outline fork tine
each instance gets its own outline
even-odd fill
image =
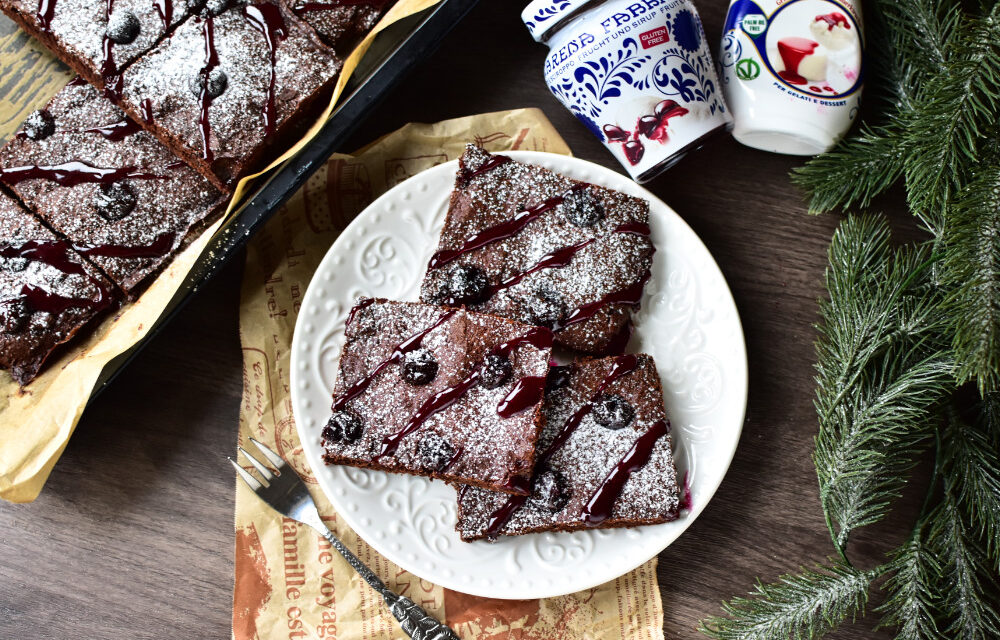
[[[286,465],[286,461],[271,449],[259,441],[252,437],[248,438],[277,470],[279,476]]]
[[[254,466],[266,482],[274,479],[274,474],[266,466],[250,455],[248,451],[239,445],[238,450],[243,453],[244,457]]]
[[[226,457],[238,473],[254,492],[259,491],[263,486],[261,482],[257,480],[254,476],[244,469],[234,460],[230,457]]]

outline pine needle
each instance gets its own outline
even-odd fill
[[[907,472],[933,432],[932,411],[951,389],[952,364],[941,343],[942,321],[938,301],[928,293],[928,251],[889,250],[889,230],[883,219],[855,216],[842,223],[831,243],[826,281],[831,300],[820,303],[821,322],[818,326],[816,407],[820,424],[813,457],[820,486],[820,497],[834,543],[846,562],[846,547],[851,530],[880,521],[904,485]]]
[[[932,640],[940,637],[935,619],[936,613],[935,604],[940,598],[938,586],[942,578],[942,570],[932,550],[928,548],[923,523],[915,528],[912,538],[896,551],[889,566],[889,570],[892,574],[883,587],[887,594],[886,600],[877,610],[884,614],[878,628],[894,627],[898,630],[896,640]]]
[[[869,587],[878,574],[876,571],[859,571],[845,565],[833,564],[829,566],[818,566],[816,571],[803,569],[798,575],[785,575],[772,584],[757,583],[755,591],[748,597],[737,597],[722,605],[726,616],[709,618],[702,623],[699,630],[716,640],[797,640],[818,638],[849,618],[853,619],[862,614],[868,601]]]
[[[1000,615],[996,599],[998,586],[995,577],[995,571],[978,541],[963,519],[956,499],[946,487],[943,500],[931,515],[931,534],[932,548],[941,563],[944,575],[944,598],[941,604],[947,627],[945,631],[948,636],[957,640],[996,640],[1000,635]]]

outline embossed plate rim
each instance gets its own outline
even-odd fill
[[[421,278],[423,266],[435,245],[458,162],[451,161],[419,173],[384,193],[352,221],[328,250],[307,289],[295,326],[291,354],[291,396],[297,429],[306,459],[324,493],[344,522],[383,556],[409,572],[449,589],[484,597],[525,599],[558,596],[596,586],[634,569],[670,545],[703,511],[723,480],[738,445],[747,404],[748,374],[744,336],[733,297],[716,262],[692,229],[669,207],[650,192],[617,172],[577,158],[541,152],[511,151],[511,157],[544,166],[558,172],[647,199],[657,254],[633,341],[656,356],[672,420],[679,467],[692,472],[693,510],[675,522],[633,529],[533,535],[503,538],[497,543],[461,543],[454,531],[454,492],[443,484],[422,478],[324,465],[318,435],[329,409],[329,381],[322,378],[324,344],[342,340],[342,317],[353,300],[335,300],[329,289],[350,290],[347,258],[364,259],[358,245],[375,228],[409,246],[402,238],[404,224],[415,224],[424,244],[417,252],[417,274],[388,273],[376,289],[394,276]],[[726,418],[724,424],[678,424],[671,395],[693,378],[700,383],[720,385],[719,396],[707,409]],[[664,341],[683,350],[688,342],[714,344],[712,335],[702,335],[702,329],[721,323],[731,335],[715,334],[726,350],[714,373],[663,361]],[[694,302],[689,323],[665,339],[654,340],[645,334],[642,316],[651,316],[647,324],[671,322],[676,307],[690,301],[671,299],[671,292],[686,298],[693,289]],[[417,551],[404,549],[407,533],[412,537],[438,536],[413,545]],[[419,504],[411,521],[397,515],[412,504]],[[664,266],[666,258],[689,269],[672,271]],[[687,355],[711,359],[710,347]],[[704,309],[697,303],[706,293],[715,297]],[[416,299],[416,284],[409,283],[409,295],[403,299]],[[396,258],[396,249],[390,248],[388,260]],[[377,523],[373,516],[381,515],[389,520]],[[469,561],[475,561],[475,573],[468,571]],[[671,235],[657,239],[669,226]],[[379,291],[365,290],[370,295],[384,295]],[[698,437],[681,435],[687,430]]]

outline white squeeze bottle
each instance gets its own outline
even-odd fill
[[[732,0],[723,30],[719,59],[724,95],[735,120],[733,135],[742,144],[767,151],[798,155],[814,155],[829,150],[842,139],[858,115],[863,79],[863,35],[860,4],[853,0]]]

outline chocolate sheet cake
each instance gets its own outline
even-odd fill
[[[42,111],[30,115],[22,129],[0,152],[0,182],[6,183],[24,203],[129,294],[157,269],[186,242],[192,230],[219,213],[226,197],[201,176],[178,160],[161,144],[89,85],[72,83],[59,92]]]
[[[334,392],[333,414],[322,433],[326,462],[440,478],[507,492],[525,492],[533,466],[536,439],[542,425],[541,404],[552,339],[550,330],[465,310],[362,298],[350,314]]]
[[[458,488],[458,531],[464,541],[550,531],[569,531],[591,527],[610,528],[662,523],[677,519],[681,506],[677,477],[672,458],[670,430],[663,404],[661,387],[652,357],[642,354],[580,361],[565,367],[554,367],[550,374],[544,409],[546,423],[537,443],[536,467],[530,484],[531,496],[512,496],[471,486]]]
[[[558,345],[590,353],[621,353],[629,340],[632,309],[638,306],[649,274],[654,249],[649,239],[648,202],[622,193],[579,181],[469,145],[462,156],[444,227],[421,288],[421,300],[431,303],[459,305],[554,329]]]
[[[219,186],[226,187],[256,169],[277,152],[287,147],[297,129],[308,123],[315,100],[329,95],[343,64],[312,30],[281,3],[265,1],[245,4],[236,3],[220,12],[194,16],[178,27],[169,38],[131,65],[124,73],[122,107],[189,164]]]
[[[66,63],[90,82],[114,95],[120,90],[120,71],[141,55],[156,45],[162,37],[192,13],[204,9],[205,0],[0,0],[0,8],[29,33],[37,38]]]
[[[113,285],[63,241],[45,227],[9,195],[0,190],[0,368],[9,369],[14,379],[24,386],[36,376],[42,365],[58,346],[68,341],[102,312],[117,305],[118,294]]]

